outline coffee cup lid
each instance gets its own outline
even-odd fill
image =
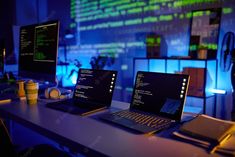
[[[37,82],[32,80],[29,80],[25,83],[28,84],[37,84]]]

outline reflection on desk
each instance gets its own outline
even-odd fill
[[[112,125],[107,124],[92,117],[95,115],[87,117],[82,117],[59,111],[50,109],[45,107],[45,102],[39,101],[38,105],[32,106],[28,106],[25,101],[14,101],[8,104],[0,105],[0,116],[17,122],[27,127],[60,143],[86,155],[97,156],[101,156],[105,155],[110,156],[172,156],[218,156],[218,154],[214,154],[212,155],[208,154],[206,150],[199,147],[172,139],[170,136],[174,129],[173,130],[169,129],[158,134],[148,137],[144,135],[136,134],[127,131]],[[128,103],[113,101],[112,106],[110,110],[125,109],[129,107]],[[99,113],[95,114],[99,116]]]

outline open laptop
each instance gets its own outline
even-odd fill
[[[159,131],[170,126],[174,122],[180,121],[182,114],[183,110],[188,87],[189,79],[189,75],[177,74],[169,74],[163,73],[147,72],[139,71],[136,76],[136,79],[131,102],[129,110],[124,110],[117,112],[105,114],[101,115],[101,119],[118,124],[142,133],[151,133]]]
[[[76,114],[84,116],[101,110],[106,108],[110,106],[111,104],[114,88],[117,76],[117,71],[103,70],[102,70],[80,69],[78,75],[77,82],[75,86],[73,95],[72,99],[69,99],[61,101],[49,103],[46,104],[47,107],[68,112],[72,114]]]
[[[19,98],[17,92],[17,84],[12,84],[4,82],[5,83],[0,83],[0,104],[4,103],[8,103],[12,101],[13,100],[18,100]]]

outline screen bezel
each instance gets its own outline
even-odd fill
[[[183,112],[185,104],[185,102],[187,94],[189,82],[190,77],[189,75],[181,74],[162,73],[156,72],[150,72],[142,71],[138,71],[136,75],[134,87],[133,91],[130,105],[130,109],[142,111],[140,112],[146,112],[139,109],[136,109],[134,105],[133,104],[134,97],[136,88],[136,83],[138,76],[139,73],[143,74],[148,73],[154,75],[154,74],[161,75],[166,75],[174,77],[179,77],[186,78],[187,80],[185,92],[183,95],[182,102],[181,100],[180,109],[179,107],[180,112],[178,114],[174,115],[169,114],[165,113],[160,113],[160,110],[159,113],[150,112],[149,114],[153,114],[159,116],[160,116],[171,119],[171,120],[180,121],[182,117]]]
[[[57,68],[58,52],[59,38],[59,34],[60,22],[57,20],[52,20],[54,21],[49,21],[37,24],[34,24],[22,26],[20,27],[19,38],[19,56],[18,65],[19,63],[18,70],[18,74],[19,78],[24,79],[24,78],[29,79],[33,79],[40,82],[48,82],[55,83],[56,81],[56,72]],[[21,55],[20,57],[21,51],[21,30],[25,28],[29,28],[34,29],[33,39],[36,39],[35,38],[35,28],[38,26],[48,25],[49,24],[56,24],[57,34],[56,41],[56,51],[55,49],[56,56],[55,54],[54,62],[52,62],[50,66],[54,66],[52,70],[53,72],[54,73],[40,72],[42,71],[38,72],[38,71],[22,69],[21,65],[20,65],[22,61],[21,60]],[[33,42],[33,49],[34,49],[35,44]],[[33,59],[32,62],[35,62]],[[48,67],[44,67],[42,68],[46,68]],[[36,40],[32,41],[34,42]]]
[[[114,90],[112,92],[110,99],[107,103],[108,104],[105,104],[94,102],[81,100],[75,97],[75,93],[76,87],[78,83],[79,75],[81,74],[81,70],[89,70],[96,71],[111,72],[115,74],[115,80],[113,86],[113,90],[114,88],[115,90],[115,85],[117,80],[117,76],[118,72],[114,70],[108,70],[94,69],[80,68],[78,74],[77,80],[73,90],[74,91],[73,93],[73,97],[74,105],[76,105],[80,107],[92,108],[103,107],[110,107],[111,105],[112,99],[114,92]],[[94,105],[95,104],[97,105]]]

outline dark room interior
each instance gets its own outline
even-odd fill
[[[61,1],[49,0],[9,0],[0,2],[0,152],[0,156],[73,156],[200,156],[235,156],[235,63],[235,0],[65,0]]]

